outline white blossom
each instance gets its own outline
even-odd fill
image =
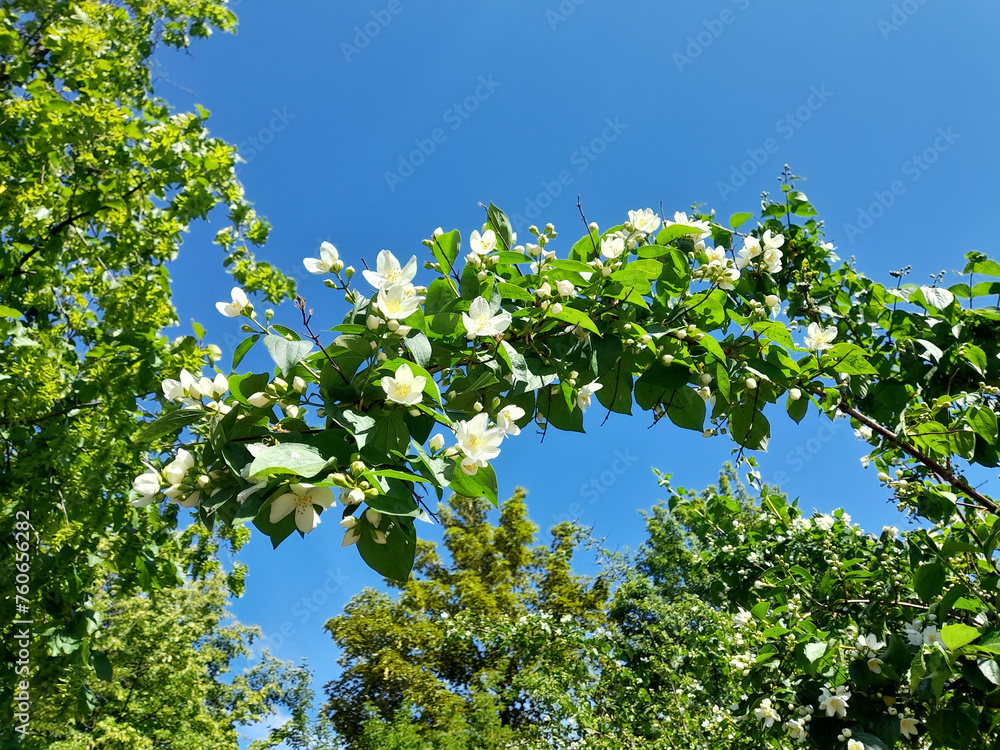
[[[240,287],[233,287],[231,291],[231,303],[217,302],[216,307],[219,312],[228,317],[237,317],[244,314],[244,311],[248,311],[252,310],[248,297]]]
[[[331,272],[339,262],[339,253],[335,246],[328,242],[322,242],[320,246],[320,258],[304,258],[303,264],[307,271],[314,274],[326,274]]]
[[[289,485],[291,492],[283,494],[274,500],[269,510],[269,519],[271,523],[276,523],[294,511],[295,515],[295,525],[301,533],[310,533],[320,522],[320,518],[315,508],[316,505],[326,509],[335,503],[335,495],[329,487],[317,487],[310,484],[297,483]]]
[[[362,271],[364,278],[377,290],[400,284],[408,294],[411,290],[411,283],[416,274],[417,266],[417,257],[412,255],[406,265],[401,267],[399,260],[388,250],[381,250],[378,255],[376,261],[376,272],[366,269]]]

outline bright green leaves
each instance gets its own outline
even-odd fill
[[[936,599],[941,592],[945,582],[946,574],[945,567],[940,563],[934,562],[921,565],[914,575],[913,584],[915,592],[923,601],[928,603]]]
[[[330,465],[330,460],[324,458],[316,448],[302,443],[281,443],[262,448],[256,455],[248,471],[249,477],[264,477],[281,474],[291,474],[299,477],[308,478],[317,475]]]
[[[265,335],[263,339],[264,344],[281,373],[285,375],[290,374],[298,363],[314,348],[312,342],[297,340],[290,340],[286,337],[273,335]]]
[[[373,570],[386,577],[396,581],[406,581],[413,566],[416,550],[416,532],[412,519],[404,517],[393,517],[383,516],[379,524],[379,528],[375,528],[363,514],[356,529],[361,535],[357,542],[358,550],[362,558]],[[380,532],[384,537],[378,536]]]
[[[730,426],[734,439],[741,447],[753,450],[766,450],[770,439],[770,426],[768,421],[761,410],[764,404],[759,402],[752,393],[746,395],[744,399],[734,407],[730,415]]]
[[[860,346],[850,343],[840,343],[835,345],[821,358],[821,364],[835,371],[852,375],[878,374],[878,370],[869,363],[865,352]]]
[[[461,238],[457,229],[452,231],[438,236],[433,242],[432,251],[436,260],[440,265],[440,271],[443,277],[449,276],[454,266],[455,261],[460,253]]]

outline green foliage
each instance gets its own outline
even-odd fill
[[[521,491],[501,506],[500,524],[495,528],[487,519],[487,503],[455,495],[441,514],[448,560],[441,557],[432,544],[420,543],[414,577],[400,585],[394,598],[368,588],[353,598],[342,613],[325,624],[341,651],[342,674],[328,685],[325,712],[347,747],[450,748],[488,748],[542,746],[560,728],[547,717],[555,706],[569,707],[576,689],[594,677],[585,660],[584,642],[556,638],[567,628],[590,629],[598,624],[607,595],[607,582],[577,576],[570,569],[572,558],[581,540],[580,530],[565,523],[554,528],[549,546],[535,545],[536,527],[528,520]]]
[[[236,17],[217,0],[138,0],[116,2],[38,0],[0,3],[0,331],[0,461],[0,524],[6,539],[17,527],[25,548],[6,545],[0,583],[4,612],[15,612],[14,564],[28,564],[31,579],[20,614],[33,620],[31,654],[33,695],[48,693],[70,671],[100,678],[110,663],[88,644],[95,637],[98,588],[106,582],[118,597],[180,586],[183,572],[170,560],[178,550],[176,509],[128,507],[128,484],[141,470],[145,449],[136,444],[150,403],[162,399],[161,381],[185,367],[197,370],[215,360],[217,349],[202,342],[204,331],[170,341],[159,331],[177,323],[165,263],[174,257],[191,222],[202,219],[219,203],[228,206],[230,224],[218,237],[223,260],[242,283],[276,301],[292,294],[292,282],[266,265],[255,262],[245,243],[261,244],[267,224],[253,212],[234,173],[235,149],[207,135],[205,110],[178,113],[152,94],[150,65],[157,43],[184,49],[192,38],[207,37],[212,29],[233,30]],[[13,681],[11,623],[5,618],[1,636],[4,732],[12,727],[10,692]],[[215,568],[215,545],[205,533],[196,554],[185,558],[188,572],[200,577]],[[166,431],[145,435],[155,453],[168,448],[181,424],[176,422]],[[89,698],[60,717],[64,724],[89,713]],[[234,547],[246,539],[246,531],[222,530]],[[235,591],[240,589],[241,571],[229,577]],[[91,695],[95,687],[84,680],[81,694]]]
[[[260,741],[259,747],[271,746],[297,722],[302,723],[309,697],[307,671],[267,655],[255,657],[250,648],[259,631],[227,620],[225,575],[217,571],[200,583],[188,583],[149,595],[120,596],[108,579],[93,599],[93,618],[100,626],[89,641],[92,663],[96,665],[96,678],[84,662],[64,670],[48,691],[32,692],[30,740],[11,747],[45,747],[54,750],[91,750],[117,748],[152,750],[159,747],[228,750],[237,746],[240,725],[252,724],[274,715],[280,709],[288,710],[294,718],[270,739]],[[252,664],[242,672],[232,671],[237,662]]]

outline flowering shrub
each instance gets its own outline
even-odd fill
[[[649,209],[630,212],[627,222],[601,231],[595,224],[559,258],[554,227],[531,228],[531,241],[519,244],[506,216],[491,204],[484,225],[471,234],[463,264],[460,232],[436,230],[424,244],[433,252],[431,284],[416,287],[416,261],[382,251],[360,290],[334,247],[326,245],[304,264],[345,297],[350,309],[328,337],[313,331],[313,310],[299,297],[300,330],[276,322],[273,310],[260,315],[239,288],[218,309],[241,320],[248,337],[235,351],[233,369],[261,341],[276,364],[276,372],[164,382],[165,413],[146,430],[151,439],[188,427],[199,440],[136,479],[136,506],[163,496],[196,509],[204,524],[253,522],[277,544],[293,532],[311,533],[340,494],[345,545],[356,544],[363,559],[384,576],[405,581],[417,552],[415,520],[428,517],[424,490],[498,500],[492,461],[525,426],[583,431],[584,412],[596,401],[610,411],[630,414],[634,405],[706,436],[729,434],[739,460],[754,466],[752,452],[768,448],[771,415],[781,400],[790,419],[800,421],[811,406],[831,418],[848,418],[871,447],[867,459],[902,510],[936,525],[906,537],[909,569],[882,583],[872,566],[893,561],[893,539],[863,541],[854,558],[839,549],[816,582],[789,568],[786,577],[755,576],[745,592],[737,579],[723,581],[736,602],[761,593],[747,609],[767,644],[738,663],[763,686],[773,671],[791,680],[745,707],[772,729],[829,748],[844,740],[876,749],[925,730],[937,743],[963,742],[992,721],[996,670],[990,619],[1000,572],[995,563],[997,505],[962,475],[962,465],[997,466],[998,310],[989,304],[1000,289],[1000,265],[978,253],[968,253],[962,280],[950,286],[902,284],[886,289],[835,256],[812,207],[786,172],[780,203],[765,197],[756,228],[747,212],[721,223],[712,213],[678,214],[666,220]],[[793,596],[814,583],[826,594],[838,586],[850,592],[837,619],[821,624]],[[805,521],[775,503],[763,532],[793,553]],[[836,534],[844,518],[824,517],[809,522],[808,534]],[[888,625],[900,607],[911,614],[906,634]],[[934,706],[930,713],[888,712],[903,695],[902,705]],[[872,608],[862,617],[853,605]]]

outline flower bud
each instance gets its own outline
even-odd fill
[[[356,272],[353,266],[347,266],[344,270],[347,279],[350,280]]]
[[[801,398],[802,394],[801,390],[798,388],[791,388],[788,392],[788,398],[793,401],[797,401]]]
[[[382,545],[386,544],[387,540],[386,536],[384,532],[380,530],[376,530],[374,535],[374,539],[375,543]]]
[[[745,382],[747,390],[754,390],[757,388],[758,384],[756,379],[752,377],[748,377]]]
[[[664,365],[670,366],[674,360],[674,356],[670,354],[666,354],[661,357],[661,361],[662,361]]]
[[[271,403],[272,399],[262,392],[256,392],[247,398],[248,403],[253,406],[259,408],[263,408],[268,407]]]
[[[537,226],[533,224],[529,226],[529,232],[533,235],[539,235],[540,233]]]
[[[288,387],[288,383],[283,378],[277,377],[273,379],[272,383],[276,391],[285,391]]]
[[[590,222],[588,226],[589,231],[594,234],[599,233],[599,225],[595,222]]]
[[[652,340],[652,336],[648,334],[644,334],[639,338],[639,343],[645,346],[650,344]]]
[[[377,363],[381,364],[387,360],[387,354],[381,351],[377,354],[376,359]]]
[[[358,521],[356,517],[350,515],[345,517],[339,522],[341,526],[347,529],[352,529],[356,526]]]
[[[482,412],[484,407],[481,403],[477,401],[473,405],[473,410],[477,412],[478,413]]]
[[[367,520],[370,524],[377,529],[382,519],[382,514],[378,511],[372,508],[368,508],[365,512],[365,516]]]
[[[413,327],[406,325],[399,325],[394,332],[393,332],[395,336],[402,338],[406,337]]]
[[[477,280],[481,282],[487,280],[485,279],[489,276],[488,275],[486,271],[479,271],[477,274]]]
[[[707,385],[711,383],[713,379],[712,375],[708,373],[703,373],[700,378],[700,381],[703,385]]]
[[[307,384],[305,380],[299,376],[295,376],[292,383],[292,387],[295,392],[299,394],[304,394],[307,388]]]
[[[255,330],[252,327],[247,324],[243,324],[242,326],[241,324],[240,330],[245,333],[251,333]]]
[[[221,349],[217,345],[213,344],[208,344],[206,347],[206,353],[210,361],[214,362],[220,360],[222,355]]]
[[[780,304],[780,298],[776,295],[770,294],[765,297],[765,305],[770,308],[772,308]]]
[[[374,331],[378,330],[381,324],[381,320],[374,315],[369,314],[366,319],[366,325],[369,330]]]
[[[389,331],[395,331],[399,326],[398,321],[393,319],[389,319],[386,324]]]
[[[350,470],[353,475],[358,476],[362,475],[366,470],[366,466],[364,462],[360,460],[353,460],[350,465]]]
[[[342,542],[342,547],[347,547],[352,545],[356,543],[360,538],[360,534],[356,530],[352,529],[348,529],[345,533],[344,538]]]
[[[563,304],[556,302],[551,307],[551,313],[554,315],[560,315],[563,310]]]
[[[350,505],[359,505],[365,498],[365,492],[358,488],[352,488],[349,493],[345,504]]]
[[[443,228],[439,226],[432,233],[431,237],[434,241],[439,237],[444,234]]]
[[[437,452],[441,450],[444,446],[445,440],[444,436],[440,434],[436,434],[431,438],[429,443],[429,447],[432,452]]]
[[[343,487],[347,485],[349,481],[345,473],[340,472],[336,472],[329,475],[329,479],[334,485],[339,487]]]
[[[413,408],[408,409],[408,414],[413,417],[417,417],[421,415],[421,411],[415,407]]]
[[[334,261],[331,265],[331,269],[334,273],[338,273],[344,269],[344,262],[339,259]],[[350,276],[347,277],[350,278]]]

